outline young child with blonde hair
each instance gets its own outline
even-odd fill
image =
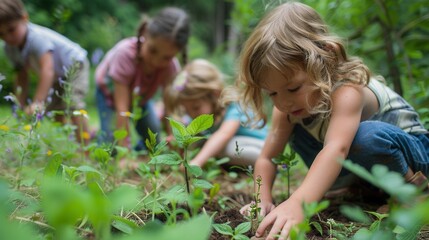
[[[186,65],[182,72],[178,75],[169,89],[166,96],[167,101],[167,105],[171,112],[179,113],[182,117],[184,113],[193,119],[202,114],[213,114],[214,118],[214,125],[208,132],[209,136],[199,152],[189,163],[202,167],[212,157],[227,157],[231,160],[227,165],[253,166],[262,148],[266,133],[266,128],[258,129],[252,129],[241,125],[248,120],[237,103],[231,103],[225,106],[220,102],[221,94],[225,86],[223,74],[218,69],[215,65],[204,59],[196,59]]]
[[[263,108],[263,96],[269,97],[273,103],[271,127],[261,154],[255,164],[254,176],[261,176],[262,184],[260,191],[261,213],[264,217],[257,230],[256,236],[260,237],[271,226],[266,239],[288,239],[292,227],[304,219],[302,204],[321,200],[335,182],[342,182],[349,173],[343,169],[339,160],[349,159],[369,170],[376,164],[381,164],[403,175],[406,180],[414,183],[422,182],[427,189],[427,177],[429,173],[429,134],[420,121],[417,112],[402,98],[371,73],[360,58],[348,56],[341,40],[330,32],[319,14],[309,6],[296,2],[288,2],[277,7],[267,14],[253,31],[243,47],[237,85],[242,87],[243,94],[240,100],[251,105],[256,115],[255,121],[266,118]],[[310,169],[302,183],[288,199],[277,206],[274,205],[271,190],[276,173],[276,168],[271,159],[281,154],[288,143],[302,158]],[[241,209],[242,213],[248,213],[249,204]]]

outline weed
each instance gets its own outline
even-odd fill
[[[281,171],[286,171],[287,184],[287,194],[286,198],[287,200],[290,196],[290,171],[291,167],[297,164],[298,160],[297,160],[295,151],[291,148],[289,153],[285,152],[280,154],[276,157],[272,159],[272,162],[277,165],[281,166]]]

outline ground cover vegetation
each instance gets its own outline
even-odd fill
[[[261,217],[258,211],[259,195],[257,186],[265,183],[253,180],[252,169],[245,168],[227,171],[221,166],[229,159],[212,159],[204,169],[189,165],[188,161],[199,150],[188,147],[194,142],[204,140],[197,134],[212,126],[211,115],[203,115],[187,125],[168,119],[177,141],[169,145],[164,140],[157,144],[154,132],[146,141],[147,151],[139,152],[118,147],[116,143],[127,136],[121,129],[115,132],[115,143],[108,145],[98,145],[94,138],[89,145],[84,145],[84,139],[74,139],[75,126],[56,124],[50,114],[39,111],[29,117],[18,109],[13,113],[9,110],[17,103],[12,90],[13,72],[0,51],[1,114],[0,121],[0,221],[0,239],[247,239],[251,238]],[[428,50],[429,12],[428,1],[400,1],[388,0],[340,1],[304,1],[318,10],[335,31],[347,40],[350,53],[361,56],[375,72],[384,75],[389,85],[404,96],[420,113],[425,126],[429,128],[428,67]],[[429,239],[429,201],[421,190],[403,181],[402,177],[378,165],[369,172],[345,160],[342,165],[362,178],[360,191],[352,191],[305,206],[306,219],[293,233],[292,239]],[[35,0],[26,2],[32,21],[52,27],[82,44],[92,54],[96,49],[107,50],[121,37],[134,34],[140,11],[165,5],[169,1],[107,1]],[[198,5],[179,0],[180,5],[187,7],[195,18],[194,35],[190,45],[190,57],[208,57],[233,77],[236,58],[242,42],[263,13],[282,1],[237,1],[196,1]],[[273,193],[277,204],[284,201],[301,181],[306,169],[295,154],[288,147],[282,155],[272,160],[279,166]],[[220,19],[223,37],[218,40],[210,39],[214,31],[206,27],[204,18],[220,14],[215,11],[209,13],[210,9],[221,9],[225,14]],[[84,109],[74,112],[63,112],[68,120],[72,116],[89,117],[91,122],[97,122],[95,114]],[[242,216],[238,211],[241,206],[253,201],[251,216]],[[390,209],[388,213],[377,213],[377,208],[387,203]],[[81,138],[91,138],[90,133],[83,133]],[[139,115],[130,113],[131,122]],[[93,97],[89,95],[88,104],[94,103]]]

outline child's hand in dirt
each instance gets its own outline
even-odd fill
[[[33,115],[36,111],[38,112],[42,112],[44,110],[44,106],[43,103],[39,102],[35,102],[31,104],[30,105],[25,107],[24,110],[24,112],[28,115]]]
[[[264,216],[270,212],[274,209],[275,209],[275,205],[271,202],[265,201],[261,201],[258,205],[260,208],[260,215],[263,216]],[[249,216],[250,215],[251,205],[255,203],[253,202],[244,206],[240,209],[240,213],[243,215]]]
[[[260,224],[256,232],[255,236],[258,237],[263,236],[266,230],[270,226],[272,226],[270,231],[266,239],[271,240],[277,239],[279,235],[278,239],[283,240],[289,238],[290,232],[293,227],[304,220],[304,216],[302,206],[302,202],[292,198],[288,199],[279,205],[267,215],[265,217]]]

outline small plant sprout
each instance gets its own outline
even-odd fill
[[[231,223],[227,222],[226,223],[218,224],[213,224],[213,228],[222,235],[231,236],[230,240],[248,240],[249,238],[245,235],[244,234],[250,230],[250,226],[249,222],[244,222],[240,224],[234,229],[229,225]]]
[[[187,126],[171,118],[167,118],[171,124],[173,134],[180,147],[184,148],[183,149],[183,158],[181,161],[184,167],[184,176],[186,184],[186,188],[189,195],[190,193],[190,188],[188,172],[197,177],[202,174],[202,170],[200,167],[193,165],[189,165],[187,157],[188,153],[188,149],[190,145],[198,141],[207,138],[203,136],[196,136],[200,133],[212,127],[214,120],[212,114],[203,114],[192,120],[190,124]],[[193,182],[194,186],[199,187],[206,188],[210,188],[211,184],[205,181],[196,178]]]
[[[307,239],[306,237],[306,233],[308,233],[311,229],[311,225],[316,228],[319,232],[321,235],[322,233],[322,228],[319,222],[310,222],[311,217],[319,213],[325,209],[329,206],[329,202],[328,200],[324,200],[320,202],[303,203],[304,221],[303,221],[295,226],[297,227],[291,229],[290,235],[290,239],[294,239],[303,240]]]
[[[211,205],[216,195],[219,193],[220,189],[220,184],[218,183],[214,183],[212,188],[210,189],[209,194],[209,205]]]
[[[287,176],[287,184],[288,182],[287,190],[287,194],[286,198],[287,200],[290,196],[290,168],[295,165],[296,165],[298,161],[296,158],[296,154],[295,152],[291,147],[289,153],[285,152],[280,154],[276,157],[272,159],[272,162],[277,165],[281,166],[281,170],[284,171],[286,171]]]
[[[60,84],[64,90],[63,95],[61,96],[60,97],[58,92],[55,93],[63,100],[66,105],[66,109],[63,113],[66,117],[67,123],[70,124],[71,122],[71,116],[70,111],[72,104],[72,91],[73,93],[72,79],[76,78],[80,67],[80,63],[78,61],[74,61],[72,65],[68,68],[65,68],[65,79],[59,79]]]
[[[156,138],[157,134],[152,132],[149,128],[148,130],[149,138],[145,140],[145,144],[148,150],[150,158],[152,159],[156,159],[158,157],[163,156],[162,153],[166,147],[167,143],[166,141],[163,141],[159,143],[158,144]],[[157,180],[160,173],[159,169],[157,167],[157,163],[158,162],[154,161],[154,170],[150,177],[150,180],[152,184],[153,198],[154,199],[152,207],[152,220],[156,219],[155,218],[155,208],[158,204],[156,200],[158,195],[157,190],[158,186],[157,185],[158,180]],[[173,160],[174,163],[178,161]]]
[[[260,201],[261,203],[260,196],[260,189],[262,184],[262,180],[261,175],[260,177],[259,174],[255,180],[255,185],[257,186],[256,191],[253,195],[253,197],[254,199],[250,205],[251,233],[253,236],[256,232],[257,228],[259,224],[259,213],[261,209],[259,206]]]

